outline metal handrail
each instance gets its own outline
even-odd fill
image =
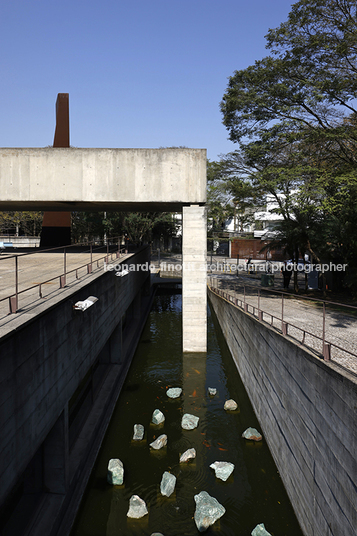
[[[349,305],[345,303],[341,303],[337,302],[313,297],[303,296],[296,294],[292,294],[291,292],[287,292],[279,291],[268,288],[264,288],[264,292],[269,292],[273,294],[277,294],[287,296],[293,299],[302,300],[309,300],[315,302],[317,301],[321,303],[325,303],[326,305],[339,306],[351,309],[357,310],[357,306]],[[242,285],[252,288],[257,288],[253,285]],[[244,272],[240,275],[244,276]],[[210,276],[213,274],[209,274]]]
[[[311,299],[314,301],[323,301],[323,338],[290,322],[285,322],[283,316],[280,318],[260,308],[260,289],[258,289],[258,307],[248,303],[246,299],[245,284],[244,287],[244,296],[243,300],[234,296],[228,292],[222,290],[209,284],[210,290],[217,295],[222,297],[234,305],[244,310],[244,312],[249,313],[249,307],[253,308],[253,316],[256,317],[255,310],[258,310],[258,319],[265,322],[264,315],[269,315],[271,319],[270,325],[276,329],[285,336],[288,336],[288,328],[290,327],[302,332],[302,340],[300,344],[305,346],[311,348],[305,341],[306,334],[322,342],[322,357],[325,361],[329,361],[332,359],[331,354],[331,346],[346,353],[353,357],[357,357],[357,355],[349,350],[334,343],[326,340],[325,333],[325,319],[326,311],[325,304],[339,305],[348,308],[357,309],[357,307],[351,306],[347,306],[344,304],[338,304],[324,300]],[[277,328],[273,324],[274,318],[281,323],[281,329]],[[288,293],[281,292],[283,302],[283,296]],[[282,305],[282,316],[284,310]],[[263,289],[267,291],[271,289]]]
[[[98,241],[96,239],[95,241],[91,241],[71,244],[63,246],[59,246],[52,248],[43,249],[37,248],[33,251],[22,253],[13,254],[7,253],[1,255],[0,261],[15,257],[22,257],[24,256],[47,252],[53,252],[57,250],[62,250],[65,248],[76,248],[86,246],[90,246],[97,245]],[[115,237],[111,237],[104,241],[103,239],[103,244],[98,246],[99,247],[95,249],[100,249],[105,246],[110,247],[110,245],[118,245],[119,250],[119,242],[122,237],[117,236]]]
[[[19,308],[19,296],[24,293],[39,287],[39,297],[42,298],[42,285],[47,284],[58,279],[59,279],[59,288],[64,288],[66,284],[66,276],[76,271],[76,279],[78,279],[78,271],[86,267],[87,267],[87,274],[92,273],[93,260],[92,256],[93,252],[106,246],[106,254],[93,262],[97,264],[97,268],[99,268],[99,262],[104,259],[108,261],[109,255],[112,261],[115,254],[117,259],[123,251],[127,252],[125,248],[120,249],[120,243],[117,236],[114,238],[108,239],[107,243],[93,249],[93,243],[75,244],[53,248],[51,248],[23,253],[1,257],[0,260],[8,260],[13,258],[15,262],[15,292],[10,294],[5,297],[0,299],[0,303],[6,300],[9,300],[9,310],[8,314],[12,314],[17,312]],[[30,255],[35,255],[39,253],[60,251],[63,251],[63,273],[62,273],[51,278],[26,288],[19,291],[18,286],[18,268],[19,258]],[[66,252],[69,248],[82,247],[85,246],[90,246],[90,262],[76,267],[68,271],[66,263]],[[109,241],[113,242],[118,248],[113,252],[109,251],[110,246]],[[98,242],[94,242],[95,246]]]

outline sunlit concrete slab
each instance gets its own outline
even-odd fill
[[[49,148],[0,148],[0,210],[91,210],[153,210],[180,211],[183,205],[206,203],[206,149],[161,149]]]

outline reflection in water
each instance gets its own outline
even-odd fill
[[[241,433],[250,426],[260,428],[214,316],[209,313],[207,359],[205,354],[181,354],[181,295],[165,295],[157,297],[120,397],[90,480],[79,514],[71,536],[119,536],[149,535],[153,532],[160,532],[165,536],[195,536],[199,533],[193,519],[195,508],[194,495],[204,490],[217,499],[226,509],[226,514],[206,532],[211,535],[232,536],[248,536],[257,524],[264,523],[268,531],[275,536],[288,534],[300,536],[301,532],[265,441],[254,443],[242,439]],[[124,461],[124,486],[112,487],[106,483],[107,460],[117,457]],[[139,521],[126,518],[130,496],[138,494],[147,504],[149,514]],[[226,482],[217,479],[209,465],[216,461],[229,461],[235,465],[235,470]],[[170,498],[160,496],[160,481],[165,470],[177,476],[176,490]],[[181,430],[181,419],[184,413],[191,413],[200,417],[198,428],[190,431]],[[163,432],[168,435],[168,445],[161,451],[152,451],[148,445]],[[143,424],[145,428],[144,442],[132,442],[133,424]],[[179,464],[179,456],[190,447],[196,448],[197,458],[185,464]],[[160,409],[166,417],[165,423],[159,427],[149,423],[154,409]],[[230,413],[223,410],[224,401],[230,398],[236,399],[240,410]],[[183,387],[183,393],[180,398],[172,400],[165,395],[168,387]],[[207,393],[208,386],[217,388],[217,395],[211,398]]]

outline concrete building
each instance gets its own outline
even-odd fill
[[[150,272],[140,270],[130,271],[126,277],[116,277],[114,271],[100,271],[86,277],[75,285],[48,296],[21,314],[12,316],[11,321],[2,321],[0,328],[0,424],[2,432],[0,439],[0,529],[2,536],[56,534],[66,511],[77,506],[129,366],[150,305]],[[149,261],[150,249],[146,247],[123,261],[129,265],[137,266]],[[83,311],[73,308],[77,302],[86,300],[90,295],[96,300],[91,307]]]
[[[1,410],[0,473],[0,506],[5,536],[68,533],[67,521],[77,507],[125,376],[150,302],[148,295],[148,272],[135,269],[124,277],[116,277],[111,271],[93,275],[76,289],[63,289],[59,295],[47,300],[34,310],[11,319],[0,331],[0,406]],[[205,352],[207,347],[206,232],[206,151],[201,149],[113,149],[31,148],[27,149],[0,149],[0,210],[30,210],[65,211],[81,210],[116,211],[182,211],[183,273],[183,352]],[[137,266],[150,262],[148,247],[130,258],[130,263]],[[99,298],[87,311],[77,311],[72,307],[76,302],[85,300],[89,295]]]
[[[183,211],[183,351],[206,351],[206,292],[206,273],[201,264],[206,262],[206,149],[96,149],[52,148],[30,149],[0,149],[0,210],[51,210],[55,211],[78,210],[89,210]]]
[[[265,210],[258,211],[254,213],[254,218],[256,222],[259,222],[262,229],[254,229],[254,238],[260,238],[263,240],[271,239],[275,237],[275,230],[276,224],[283,220],[283,216],[275,212],[279,207],[278,203],[273,195],[267,193],[266,198],[266,203]],[[283,200],[285,198],[284,194],[280,194],[280,196]]]

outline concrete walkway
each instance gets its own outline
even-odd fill
[[[66,284],[65,288],[60,288],[60,278],[64,273],[65,269],[63,252],[44,251],[26,255],[20,253],[16,254],[18,267],[18,313],[9,314],[9,296],[15,295],[15,258],[14,254],[0,257],[0,328],[12,322],[22,314],[32,312],[37,306],[42,305],[50,298],[72,287],[74,288],[85,280],[97,276],[103,272],[106,253],[102,247],[100,251],[92,251],[92,273],[88,273],[87,267],[91,260],[90,252],[86,251],[70,250],[66,252]],[[122,262],[133,254],[120,255],[118,260],[114,251],[111,258],[109,254],[109,263]],[[42,296],[40,296],[40,283]]]
[[[64,252],[37,252],[31,255],[18,254],[18,292],[34,287],[19,295],[18,310],[17,314],[9,314],[9,296],[15,294],[15,264],[14,255],[0,256],[0,310],[0,327],[7,327],[21,315],[30,311],[34,313],[37,306],[44,304],[47,299],[77,285],[85,280],[98,275],[102,272],[106,252],[102,250],[92,253],[92,274],[87,274],[87,266],[91,260],[89,252],[77,251],[66,252],[66,289],[60,289],[60,277],[64,272]],[[281,295],[261,288],[260,278],[255,279],[241,274],[208,273],[209,284],[226,291],[236,298],[244,300],[244,284],[246,299],[251,313],[254,306],[257,317],[258,299],[258,289],[260,289],[260,308],[267,313],[263,319],[281,331],[282,302]],[[303,330],[310,333],[305,334],[304,344],[321,355],[322,349],[323,323],[321,302],[298,299],[291,295],[284,299],[283,320],[289,324],[288,335],[295,338],[301,344],[303,337]],[[357,315],[350,314],[351,310],[327,306],[326,310],[325,333],[325,340],[356,355],[351,356],[347,352],[331,346],[331,357],[333,361],[357,374]],[[162,262],[180,262],[181,255],[161,258]],[[275,273],[275,284],[282,290],[281,274]],[[129,254],[120,256],[120,263],[132,255]],[[39,296],[39,286],[41,282],[42,297]],[[118,262],[114,254],[111,262]]]
[[[304,331],[310,333],[305,333],[304,344],[319,354],[322,354],[323,317],[322,303],[317,301],[303,300],[290,295],[284,298],[283,306],[280,292],[262,288],[259,280],[252,280],[248,277],[225,274],[209,274],[208,279],[209,285],[225,291],[235,298],[244,301],[249,304],[248,310],[252,314],[255,307],[254,315],[258,317],[258,289],[260,289],[260,299],[259,308],[265,312],[262,319],[281,331],[282,323],[282,312],[284,322],[288,323],[288,335],[302,344]],[[357,315],[352,315],[352,309],[333,306],[326,306],[325,327],[325,341],[332,344],[331,349],[331,360],[357,375]],[[348,355],[347,351],[351,353],[355,355]],[[338,349],[335,345],[343,349]]]

